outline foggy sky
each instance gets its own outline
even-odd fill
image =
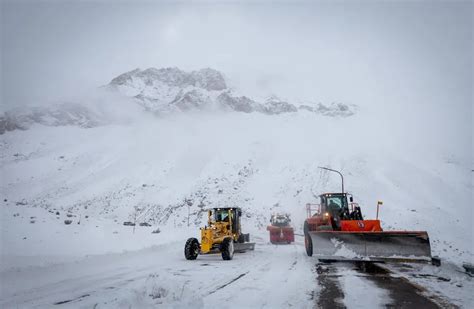
[[[472,3],[456,1],[357,2],[353,1],[329,2],[233,2],[217,3],[209,2],[187,3],[160,2],[68,1],[3,1],[1,21],[2,46],[2,110],[15,106],[50,101],[105,84],[118,74],[137,68],[175,66],[188,71],[210,66],[222,71],[236,88],[245,94],[260,96],[275,94],[285,98],[328,102],[337,101],[365,105],[380,105],[385,108],[405,105],[422,110],[434,105],[452,108],[462,111],[452,116],[464,121],[472,121]]]

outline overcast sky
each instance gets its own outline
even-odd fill
[[[2,96],[4,108],[51,100],[108,83],[116,75],[137,68],[175,66],[188,71],[210,66],[221,71],[229,78],[232,85],[245,94],[264,96],[274,94],[291,99],[307,99],[326,102],[339,101],[361,105],[374,103],[388,105],[408,104],[417,106],[448,105],[463,110],[463,115],[472,108],[472,42],[472,1],[399,1],[359,2],[353,1],[296,3],[292,1],[275,4],[264,2],[186,3],[106,1],[2,1]]]

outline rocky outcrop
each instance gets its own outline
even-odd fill
[[[102,122],[100,117],[89,109],[77,103],[65,103],[59,105],[42,108],[38,107],[27,109],[17,109],[7,112],[0,116],[0,134],[3,134],[8,131],[29,129],[32,125],[37,124],[48,126],[65,126],[72,125],[87,128],[95,127],[101,124]]]
[[[218,91],[226,89],[227,87],[224,77],[219,71],[213,69],[207,68],[188,73],[174,67],[172,68],[165,68],[159,69],[153,68],[149,68],[145,70],[136,69],[120,75],[112,80],[109,85],[114,86],[124,86],[133,87],[140,91],[147,87],[152,87],[160,83],[172,87],[184,88],[189,87],[195,87],[204,89],[210,91]]]
[[[218,96],[217,99],[218,104],[226,109],[228,109],[239,112],[250,113],[257,111],[258,112],[262,112],[264,109],[262,105],[251,99],[245,96],[232,96],[230,92],[224,92]]]
[[[298,110],[295,106],[287,102],[282,100],[275,96],[270,96],[266,101],[264,105],[264,112],[267,114],[271,115],[285,113],[290,113],[297,112]]]

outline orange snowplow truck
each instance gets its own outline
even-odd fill
[[[339,260],[355,259],[381,261],[390,260],[409,261],[420,260],[431,261],[430,241],[426,231],[383,231],[378,218],[378,211],[382,201],[377,203],[377,218],[370,220],[364,219],[359,205],[353,202],[353,196],[346,193],[339,193],[326,193],[319,195],[320,204],[307,204],[307,218],[304,224],[305,246],[308,256],[317,255],[324,258]],[[341,173],[327,168],[323,168],[340,174],[343,182],[343,177]]]

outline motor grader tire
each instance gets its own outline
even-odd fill
[[[221,253],[223,260],[232,260],[234,253],[234,246],[233,239],[231,238],[225,238],[222,243],[221,246]]]
[[[189,238],[186,242],[184,250],[185,258],[188,260],[194,260],[196,259],[198,255],[200,250],[200,246],[198,240],[195,238]]]

